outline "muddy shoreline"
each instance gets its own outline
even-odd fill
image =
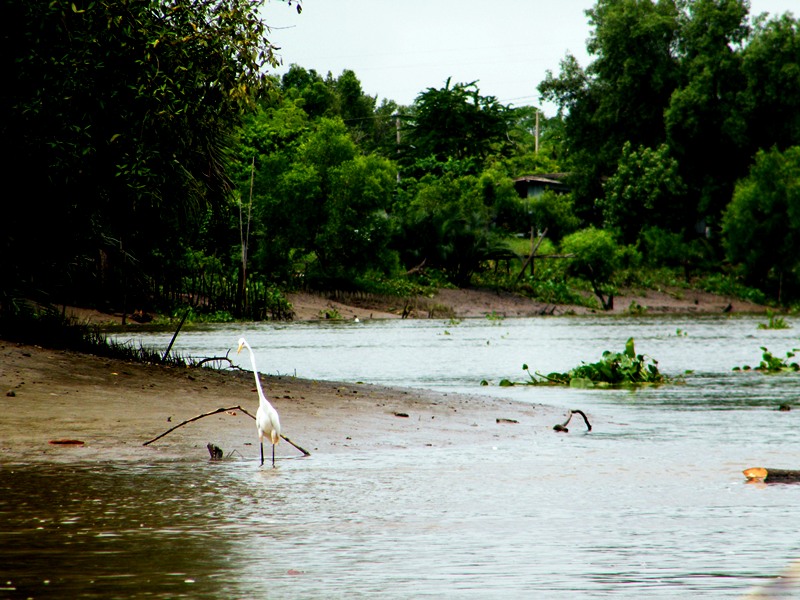
[[[240,406],[254,415],[258,405],[253,376],[250,372],[147,365],[0,341],[0,400],[4,417],[0,423],[0,464],[135,460],[150,461],[176,459],[208,460],[207,443],[221,447],[227,456],[255,461],[260,453],[253,419],[235,409],[200,419],[147,446],[142,444],[183,421],[212,410]],[[361,384],[314,381],[284,376],[261,376],[264,389],[281,416],[284,435],[312,453],[367,452],[375,449],[491,443],[498,438],[525,437],[550,428],[564,416],[553,408],[503,400]],[[295,448],[282,441],[276,450],[278,459],[303,456]],[[71,439],[82,444],[50,443]]]
[[[258,404],[252,372],[156,366],[109,359],[67,351],[53,350],[0,340],[0,402],[4,417],[0,422],[0,464],[38,462],[71,462],[121,460],[208,459],[207,443],[216,444],[229,456],[255,461],[259,454],[253,419],[237,410],[225,411],[196,421],[147,446],[142,444],[182,421],[213,410],[240,406],[254,414]],[[392,388],[365,384],[314,381],[285,376],[262,376],[263,387],[281,416],[284,435],[311,452],[368,452],[373,449],[466,444],[490,444],[500,438],[529,438],[544,431],[551,435],[553,425],[563,420],[563,411],[552,407],[481,397]],[[420,301],[408,316],[425,319],[432,305],[456,318],[523,317],[541,314],[585,314],[590,311],[576,307],[552,307],[516,296],[478,290],[441,290],[437,296]],[[646,314],[718,314],[722,312],[763,312],[766,308],[701,292],[650,292],[619,297],[611,314],[622,314],[634,303],[647,308]],[[295,294],[290,297],[298,320],[324,319],[327,309],[335,310],[341,318],[400,318],[405,308],[393,300],[356,305],[339,302],[321,294]],[[118,324],[122,316],[71,307],[68,312],[85,323]],[[302,455],[287,443],[280,443],[276,454],[280,459]],[[77,440],[82,444],[52,444],[60,440]]]

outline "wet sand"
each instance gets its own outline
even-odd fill
[[[185,420],[216,409],[240,406],[254,415],[259,404],[252,373],[247,372],[153,366],[0,341],[0,400],[3,417],[0,421],[0,463],[67,462],[119,460],[208,459],[207,442],[219,446],[226,455],[255,459],[260,455],[254,420],[237,410],[208,416],[178,429],[146,447],[142,444]],[[342,452],[369,452],[374,449],[492,443],[499,438],[533,436],[536,430],[549,429],[564,416],[553,408],[495,399],[358,384],[312,381],[295,378],[261,376],[264,390],[280,414],[283,434],[312,454]],[[277,446],[276,457],[300,457],[300,452],[284,441]],[[52,444],[60,440],[78,440],[84,444]],[[265,457],[272,452],[267,444]]]
[[[238,406],[254,414],[259,404],[252,372],[174,368],[117,361],[76,353],[16,344],[0,340],[0,464],[39,461],[158,460],[172,458],[208,459],[207,443],[217,444],[228,455],[255,458],[260,456],[254,421],[237,410],[209,416],[182,427],[150,445],[142,444],[183,421],[213,410]],[[489,444],[501,437],[527,438],[564,420],[563,410],[490,398],[371,386],[366,372],[363,384],[310,381],[291,377],[261,377],[265,391],[281,416],[283,434],[313,454],[319,452],[368,452],[373,449],[470,444]],[[505,317],[591,312],[563,306],[552,307],[512,295],[479,290],[441,290],[437,296],[418,303],[410,316],[424,317],[433,305],[457,318],[480,318],[492,313]],[[763,312],[766,308],[696,291],[671,291],[627,294],[616,299],[614,313],[624,312],[634,302],[655,313]],[[396,300],[343,303],[319,294],[298,293],[290,296],[298,320],[320,319],[327,308],[333,308],[344,318],[399,318],[403,309]],[[89,323],[119,323],[121,316],[74,308],[69,313]],[[297,457],[301,453],[284,442],[278,444],[277,457]],[[51,444],[59,440],[78,440],[84,444]]]

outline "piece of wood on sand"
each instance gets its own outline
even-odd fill
[[[585,413],[580,410],[574,409],[569,411],[568,417],[564,423],[555,425],[553,428],[555,432],[568,433],[568,430],[567,426],[571,419],[574,414],[578,414],[582,416],[587,428],[588,433],[592,431],[592,427]]]
[[[255,416],[250,413],[239,405],[231,407],[221,407],[214,410],[196,416],[186,420],[172,427],[161,434],[143,443],[143,446],[147,446],[156,441],[164,437],[176,429],[203,418],[225,412],[235,415],[237,410],[255,420]],[[299,451],[305,456],[311,456],[310,452],[301,447],[281,433],[280,437]],[[215,452],[210,448],[208,448],[213,460]]]
[[[746,469],[742,472],[749,481],[762,481],[766,483],[800,483],[800,470],[775,469],[760,467],[755,467]]]

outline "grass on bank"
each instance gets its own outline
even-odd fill
[[[53,349],[77,351],[98,356],[141,363],[183,367],[195,366],[195,361],[173,352],[165,355],[157,350],[109,339],[98,327],[78,320],[53,307],[36,306],[26,301],[13,301],[0,311],[0,338],[8,341],[40,346]]]

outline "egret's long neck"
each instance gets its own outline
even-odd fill
[[[248,343],[247,343],[247,347],[249,354],[254,375],[256,384],[259,394],[260,399],[265,397],[260,381],[259,373],[254,354]]]

